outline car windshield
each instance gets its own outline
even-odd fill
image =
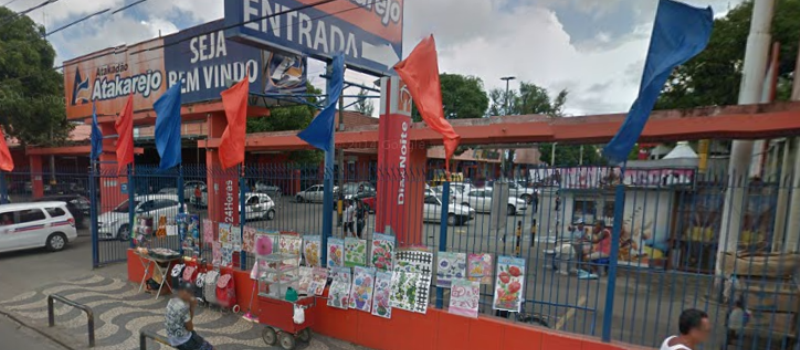
[[[119,205],[113,210],[114,212],[123,213],[128,213],[129,211],[128,201],[126,200]],[[140,203],[140,201],[135,201],[135,206],[138,206]]]

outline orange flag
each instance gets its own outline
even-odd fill
[[[14,163],[5,139],[5,135],[0,127],[0,170],[11,172],[14,168]]]
[[[228,124],[222,136],[221,142],[219,146],[219,156],[223,169],[227,169],[240,163],[244,162],[246,131],[247,100],[249,92],[249,71],[242,80],[234,86],[226,90],[221,93],[222,100]]]
[[[127,165],[134,162],[133,117],[133,95],[130,95],[121,113],[115,122],[115,126],[118,136],[116,147],[116,151],[118,166],[118,173],[122,173],[125,172]]]
[[[408,57],[396,65],[394,69],[405,83],[424,121],[429,127],[443,136],[444,146],[446,154],[446,168],[449,174],[449,162],[460,141],[460,137],[444,117],[438,65],[438,59],[433,36],[431,35],[418,44]]]

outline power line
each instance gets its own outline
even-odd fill
[[[103,10],[102,10],[84,17],[83,18],[58,28],[44,35],[46,37],[53,34],[68,28],[74,25],[89,19],[90,18],[107,12],[111,10],[108,8]]]
[[[139,0],[124,6],[116,10],[111,13],[112,15],[123,11],[135,6],[139,4],[148,1],[146,0]]]

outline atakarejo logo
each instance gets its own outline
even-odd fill
[[[85,104],[89,103],[91,95],[88,76],[84,78],[81,77],[80,69],[76,67],[76,71],[74,83],[73,87],[73,91],[71,104],[74,106],[78,104]]]

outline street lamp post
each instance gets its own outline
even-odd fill
[[[501,81],[502,80],[506,82],[505,103],[504,110],[506,115],[509,115],[509,85],[511,80],[515,80],[517,78],[513,76],[507,76],[505,77],[501,77]],[[507,157],[506,150],[501,150],[501,179],[505,179],[506,167],[506,159]]]

